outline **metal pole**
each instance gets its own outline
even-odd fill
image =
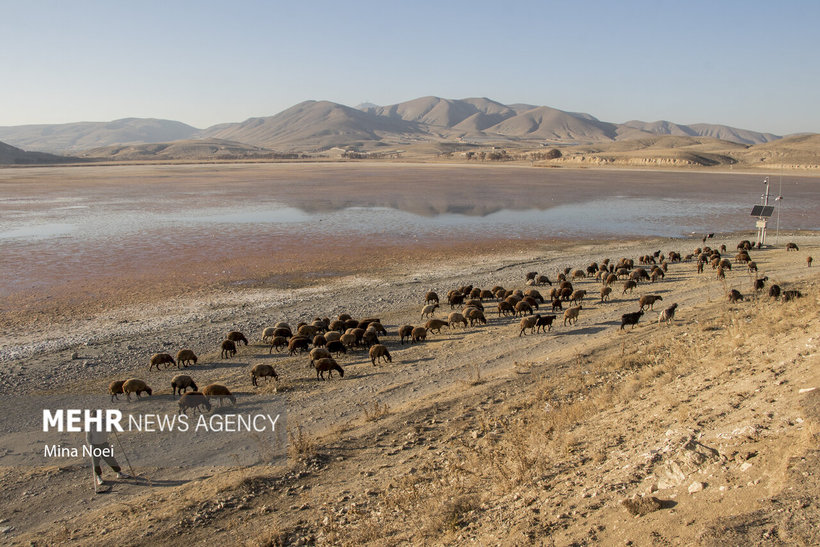
[[[782,167],[781,165],[780,184],[779,193],[777,198],[774,200],[778,202],[777,215],[776,238],[776,245],[779,244],[779,228],[780,214],[780,210],[782,206],[782,198],[783,200],[782,191]]]

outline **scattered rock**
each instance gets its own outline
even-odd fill
[[[662,508],[662,504],[660,500],[653,496],[647,496],[645,497],[636,497],[629,499],[625,499],[620,502],[631,515],[642,516],[658,510]]]
[[[704,483],[696,481],[695,480],[688,488],[688,492],[691,494],[702,491],[705,487]]]

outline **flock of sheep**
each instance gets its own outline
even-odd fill
[[[722,244],[717,250],[705,246],[684,257],[674,251],[665,255],[660,251],[639,257],[637,266],[633,259],[621,258],[617,263],[607,259],[589,264],[585,269],[566,268],[556,276],[554,284],[547,276],[532,272],[525,274],[525,289],[507,289],[499,285],[486,289],[466,285],[450,290],[445,297],[451,311],[444,320],[433,317],[443,301],[435,291],[427,291],[421,315],[424,325],[402,325],[397,332],[400,344],[423,342],[430,333],[438,335],[445,326],[449,329],[488,324],[485,305],[492,301],[498,318],[520,317],[518,336],[551,331],[559,310],[563,316],[563,327],[576,324],[589,290],[575,288],[573,281],[592,279],[600,283],[600,304],[608,303],[615,284],[622,280],[622,295],[631,294],[640,283],[655,283],[665,278],[671,263],[696,261],[696,272],[702,274],[707,263],[712,266],[718,279],[725,279],[726,272],[732,270],[732,261],[725,257],[726,247]],[[342,313],[334,320],[316,317],[311,323],[299,323],[294,331],[288,323],[281,322],[264,329],[261,336],[262,343],[271,345],[269,352],[286,350],[290,355],[307,354],[318,379],[332,378],[335,371],[342,378],[345,372],[335,358],[360,349],[367,351],[373,366],[381,362],[392,363],[392,355],[378,337],[389,334],[378,317],[358,319]],[[211,383],[200,392],[191,376],[181,374],[173,377],[171,384],[173,396],[179,395],[179,413],[185,413],[188,409],[211,410],[211,398],[227,399],[235,405],[236,399],[225,385]],[[191,349],[180,349],[175,358],[166,353],[157,353],[149,359],[149,372],[160,365],[187,368],[199,360]],[[152,395],[153,391],[144,380],[133,378],[110,383],[109,391],[113,402],[122,393],[130,402],[132,392],[139,399],[142,393]],[[754,276],[753,287],[758,292],[763,290],[768,277],[757,278],[757,265],[748,254],[754,246],[745,239],[738,244],[734,264],[742,264]],[[638,310],[621,315],[620,330],[629,325],[634,329],[647,309],[652,311],[656,303],[663,300],[662,295],[644,294],[637,299]],[[238,331],[230,331],[220,345],[222,359],[236,356],[238,343],[249,344],[245,335]],[[268,364],[255,364],[250,372],[252,386],[257,387],[259,378],[280,380],[275,368]],[[783,290],[777,285],[770,285],[769,296],[789,300],[802,296],[798,290]],[[670,324],[674,319],[678,304],[674,303],[659,312],[658,323]],[[729,301],[733,303],[743,300],[744,296],[735,288],[728,292]],[[551,286],[549,293],[542,294],[536,286]],[[797,244],[789,243],[786,250],[798,250]],[[549,308],[552,313],[535,313]],[[808,267],[812,265],[812,257],[807,257]]]

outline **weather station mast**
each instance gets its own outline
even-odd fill
[[[765,243],[767,220],[771,217],[775,207],[769,205],[769,178],[767,175],[764,179],[765,190],[761,197],[762,204],[753,206],[751,216],[759,217],[756,222],[757,232],[757,238],[756,245],[758,248],[762,247]],[[778,200],[782,199],[782,196],[778,196]]]

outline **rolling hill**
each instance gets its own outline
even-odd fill
[[[78,160],[73,158],[59,156],[41,152],[28,152],[0,141],[0,165],[26,165],[41,164],[64,163]]]
[[[128,118],[107,122],[82,122],[62,124],[7,126],[0,127],[0,141],[28,150],[56,153],[71,153],[114,144],[165,142],[192,138],[200,130],[180,122],[167,120],[134,118]]]

